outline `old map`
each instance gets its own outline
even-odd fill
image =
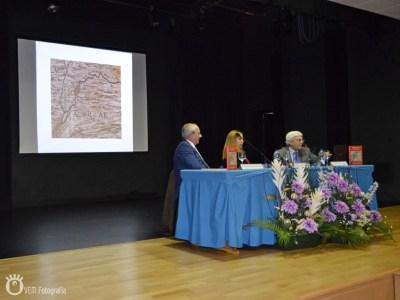
[[[121,71],[119,66],[65,60],[51,59],[51,102],[52,136],[54,138],[121,138]]]

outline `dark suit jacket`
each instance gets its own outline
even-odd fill
[[[312,153],[308,147],[302,147],[299,151],[299,155],[301,162],[306,163],[314,164],[319,163],[320,160],[318,156]],[[284,147],[280,149],[275,151],[275,153],[279,153],[279,155],[283,162],[284,162],[286,155],[288,156],[291,163],[293,163],[292,159],[290,155],[289,147]]]
[[[174,158],[175,181],[176,193],[179,194],[179,188],[181,180],[180,171],[183,169],[196,169],[209,168],[208,164],[204,161],[196,150],[186,140],[182,140],[178,145],[175,151]]]

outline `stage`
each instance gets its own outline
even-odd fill
[[[400,272],[400,243],[389,240],[376,240],[367,247],[358,249],[350,249],[332,244],[310,249],[284,252],[271,246],[240,249],[240,255],[231,255],[215,249],[196,247],[185,242],[169,238],[158,238],[134,242],[55,252],[0,260],[0,276],[5,286],[7,276],[14,274],[22,276],[25,289],[18,297],[9,295],[4,286],[0,288],[0,299],[158,299],[346,299],[329,296],[338,292],[349,291],[348,300],[353,290],[365,290],[368,299],[384,299],[383,296],[391,297],[393,292],[387,290],[394,273]],[[400,241],[400,206],[381,208],[382,214],[388,216],[394,228],[395,239]]]

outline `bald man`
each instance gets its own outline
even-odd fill
[[[282,161],[290,164],[299,163],[306,163],[315,164],[320,162],[319,157],[311,152],[309,148],[303,145],[304,141],[302,132],[298,131],[291,131],[286,134],[286,147],[276,150],[274,156],[278,154]]]

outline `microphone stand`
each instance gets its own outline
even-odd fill
[[[271,162],[265,154],[250,142],[251,141],[245,140],[246,145],[247,144],[254,150],[259,154],[260,154],[264,162],[264,164],[271,164]]]

